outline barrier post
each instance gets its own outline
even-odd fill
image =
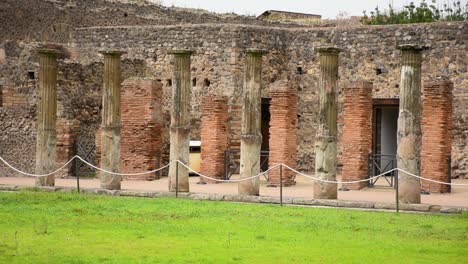
[[[284,165],[280,164],[280,204],[282,207],[283,203],[283,187],[282,166]]]
[[[396,201],[396,212],[399,212],[399,183],[398,185],[399,181],[398,179],[399,177],[399,170],[395,177],[395,187],[396,191],[395,193],[396,199],[395,197]]]
[[[77,182],[77,192],[80,193],[80,188],[79,177],[79,173],[76,174]]]
[[[179,161],[176,161],[176,198],[178,197],[179,183],[178,185],[179,175]]]

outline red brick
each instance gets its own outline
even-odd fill
[[[269,156],[269,167],[279,163],[284,163],[292,168],[296,169],[296,157],[297,103],[297,94],[287,82],[278,82],[272,85],[270,92],[271,97],[270,112],[271,116],[270,123],[270,131],[269,147],[270,151]],[[295,184],[295,173],[287,169],[283,169],[283,186],[290,186]],[[269,184],[277,186],[280,184],[280,168],[274,168],[269,173]]]
[[[228,133],[227,129],[228,109],[228,99],[224,96],[217,96],[209,93],[208,95],[202,98],[201,110],[202,112],[201,135],[201,140],[202,144],[201,149],[201,173],[208,176],[219,179],[224,179],[224,152],[228,147]],[[216,182],[208,179],[203,179],[204,182],[211,183]]]
[[[450,168],[449,159],[451,154],[453,118],[453,96],[452,92],[453,88],[453,83],[445,79],[437,79],[424,82],[423,88],[422,113],[422,135],[421,158],[421,176],[427,178],[445,182],[449,182],[449,172]],[[422,180],[421,182],[423,190],[433,193],[440,193],[449,192],[450,189],[448,185],[433,183]]]
[[[342,146],[343,152],[341,158],[342,168],[341,173],[343,181],[351,181],[365,179],[368,173],[368,155],[371,151],[372,143],[372,83],[365,81],[357,81],[344,89],[343,118],[342,116],[343,127],[343,131],[340,142]],[[347,184],[343,185],[349,189],[360,189],[367,185],[367,182]]]

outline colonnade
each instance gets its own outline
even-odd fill
[[[421,84],[421,52],[424,47],[417,45],[403,45],[398,47],[402,51],[400,95],[400,112],[398,122],[398,167],[420,176],[420,162],[419,153],[421,142],[421,104],[420,100]],[[337,150],[337,86],[340,48],[332,47],[317,48],[320,65],[319,87],[320,97],[318,128],[315,145],[315,176],[321,179],[332,181],[336,180]],[[260,149],[262,137],[260,129],[261,116],[262,57],[267,51],[258,49],[247,49],[246,54],[245,74],[243,91],[240,178],[247,178],[260,173]],[[36,155],[36,174],[46,173],[55,170],[55,156],[57,101],[56,91],[57,83],[57,50],[39,50],[40,75],[39,80],[38,125]],[[101,52],[104,56],[104,78],[102,98],[102,149],[101,166],[108,172],[119,173],[120,149],[120,119],[121,59],[122,51],[109,50]],[[170,162],[178,160],[188,165],[189,157],[191,83],[191,57],[193,50],[173,50],[168,52],[174,56],[170,134]],[[420,181],[404,173],[400,175],[399,198],[403,203],[420,203]],[[172,163],[169,169],[169,191],[189,192],[189,172],[185,167]],[[337,199],[337,184],[316,182],[314,184],[314,198]],[[238,194],[259,195],[259,177],[238,183]],[[121,176],[105,172],[100,173],[101,187],[107,189],[120,189]],[[36,185],[45,186],[54,186],[54,175],[37,178]]]

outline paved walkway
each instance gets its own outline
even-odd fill
[[[344,200],[364,201],[395,202],[395,194],[394,189],[381,185],[371,188],[367,188],[357,191],[338,192],[338,198]],[[468,186],[453,186],[451,194],[438,194],[422,195],[422,203],[435,205],[452,206],[468,207]],[[190,177],[190,191],[197,193],[228,194],[237,194],[237,183],[229,183],[209,184],[203,185],[195,184],[199,181],[199,177]],[[150,181],[133,181],[123,180],[121,189],[134,190],[168,191],[168,181],[166,176],[160,180]],[[313,194],[312,181],[299,175],[296,179],[297,185],[283,188],[283,197],[297,197],[312,198]],[[26,177],[0,177],[0,184],[16,185],[23,186],[34,186],[34,178]],[[267,183],[262,180],[260,190],[260,194],[270,196],[279,196],[279,187],[266,187]],[[84,188],[99,188],[99,180],[95,179],[80,179],[80,186]],[[56,186],[69,187],[76,187],[76,179],[64,179],[58,178],[56,181]],[[468,179],[459,180],[454,178],[453,183],[459,183],[468,184]],[[384,179],[379,180],[383,185]]]

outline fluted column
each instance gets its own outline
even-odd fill
[[[169,53],[174,55],[173,79],[172,86],[172,101],[171,114],[170,137],[170,162],[178,160],[189,166],[189,152],[190,130],[190,121],[191,115],[190,111],[191,93],[191,56],[194,52],[190,50],[172,50]],[[189,171],[183,166],[173,163],[169,169],[169,191],[176,191],[176,176],[178,171],[178,192],[189,192]]]
[[[320,67],[319,91],[320,93],[319,119],[315,145],[315,176],[324,180],[336,180],[337,150],[337,90],[338,68],[338,57],[340,49],[333,47],[323,47],[317,49],[319,53]],[[316,181],[314,183],[314,198],[319,199],[337,199],[337,185],[333,183],[327,183]]]
[[[121,129],[120,123],[121,105],[121,56],[124,52],[115,50],[101,51],[104,56],[104,72],[103,79],[102,102],[101,142],[101,167],[105,170],[118,173],[119,172]],[[121,177],[119,176],[104,172],[100,172],[101,189],[117,190],[121,188]]]
[[[241,137],[240,177],[245,178],[257,175],[260,171],[260,155],[262,139],[261,130],[261,98],[262,76],[262,57],[266,52],[265,50],[255,49],[248,49],[246,58],[243,94],[242,122]],[[259,178],[239,182],[238,187],[239,194],[250,195],[259,195]]]
[[[58,51],[51,49],[38,49],[39,59],[39,90],[37,130],[36,147],[36,161],[35,174],[45,174],[54,171],[56,168],[56,131],[57,109],[57,57]],[[38,186],[54,186],[55,182],[54,175],[43,177],[37,177],[35,184]]]
[[[416,175],[420,175],[420,159],[421,137],[421,69],[422,53],[423,47],[419,45],[407,44],[398,46],[401,51],[401,68],[400,97],[399,112],[397,134],[397,164],[399,168]],[[398,199],[403,203],[420,203],[420,188],[421,190],[420,180],[405,173],[399,171],[398,175],[399,179],[399,195]]]

